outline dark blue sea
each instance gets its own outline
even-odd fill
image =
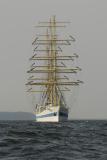
[[[60,123],[38,123],[31,121],[0,121],[0,160],[107,160],[107,121],[81,121],[77,120],[79,121],[72,121]]]

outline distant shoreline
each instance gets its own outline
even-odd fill
[[[6,120],[15,121],[34,121],[35,119],[35,115],[33,113],[29,112],[23,112],[19,111],[17,112],[0,112],[0,121]],[[107,120],[107,119],[95,119],[91,118],[93,119],[89,118],[77,118],[79,119],[76,118],[74,119],[69,119],[69,121],[100,121],[98,120],[102,121],[100,120],[105,121]]]
[[[29,112],[0,112],[0,120],[35,120],[35,115]]]

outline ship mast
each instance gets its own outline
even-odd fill
[[[34,46],[36,46],[34,50],[35,53],[34,54],[30,59],[31,62],[32,60],[32,64],[30,69],[28,72],[29,74],[33,74],[33,75],[29,77],[27,85],[31,87],[28,90],[28,92],[40,93],[41,91],[43,96],[44,97],[41,105],[46,105],[50,104],[54,107],[56,106],[60,106],[61,100],[63,98],[61,93],[65,91],[69,91],[71,90],[66,87],[64,89],[60,89],[60,86],[77,86],[81,83],[83,83],[83,82],[79,80],[73,81],[69,81],[69,78],[65,76],[63,77],[60,76],[60,74],[64,73],[68,74],[69,73],[75,74],[79,71],[81,71],[82,70],[78,67],[71,68],[67,68],[63,62],[66,61],[72,61],[76,58],[78,58],[78,56],[77,54],[69,55],[62,55],[58,54],[63,51],[62,50],[60,46],[65,45],[71,45],[71,42],[75,41],[75,40],[71,35],[69,39],[58,39],[58,36],[56,32],[56,28],[65,27],[65,24],[70,22],[64,22],[56,21],[55,16],[49,19],[51,20],[48,22],[39,22],[39,25],[36,27],[43,28],[47,28],[46,34],[42,35],[38,35],[38,37],[36,37],[32,44]],[[33,86],[44,86],[44,90],[33,90]],[[46,62],[45,64],[47,65],[42,65],[38,66],[36,65],[36,61],[44,61]],[[47,78],[43,78],[37,77],[38,72],[39,73],[44,74],[44,72],[47,76]],[[38,53],[46,53],[45,56],[38,56],[37,52]],[[38,50],[39,46],[45,46],[45,49],[39,49]],[[62,65],[59,65],[58,61],[64,61],[60,64]],[[42,36],[42,40],[41,38]]]

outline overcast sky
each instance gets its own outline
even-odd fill
[[[85,84],[80,87],[78,96],[76,102],[72,108],[71,111],[70,117],[75,118],[107,118],[107,1],[105,0],[0,0],[0,111],[23,111],[32,112],[32,105],[28,99],[25,85],[27,76],[26,72],[28,68],[28,60],[32,53],[32,48],[31,43],[34,36],[33,34],[34,26],[40,21],[48,20],[52,15],[56,15],[58,20],[71,21],[71,27],[69,31],[73,34],[76,39],[75,48],[80,57],[79,62],[82,69],[83,69],[81,78],[84,80]]]

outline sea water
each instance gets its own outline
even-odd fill
[[[72,121],[57,123],[37,123],[33,121],[0,121],[0,160],[107,160],[107,121],[99,120],[90,121],[82,120],[84,121],[75,120],[77,121]]]

